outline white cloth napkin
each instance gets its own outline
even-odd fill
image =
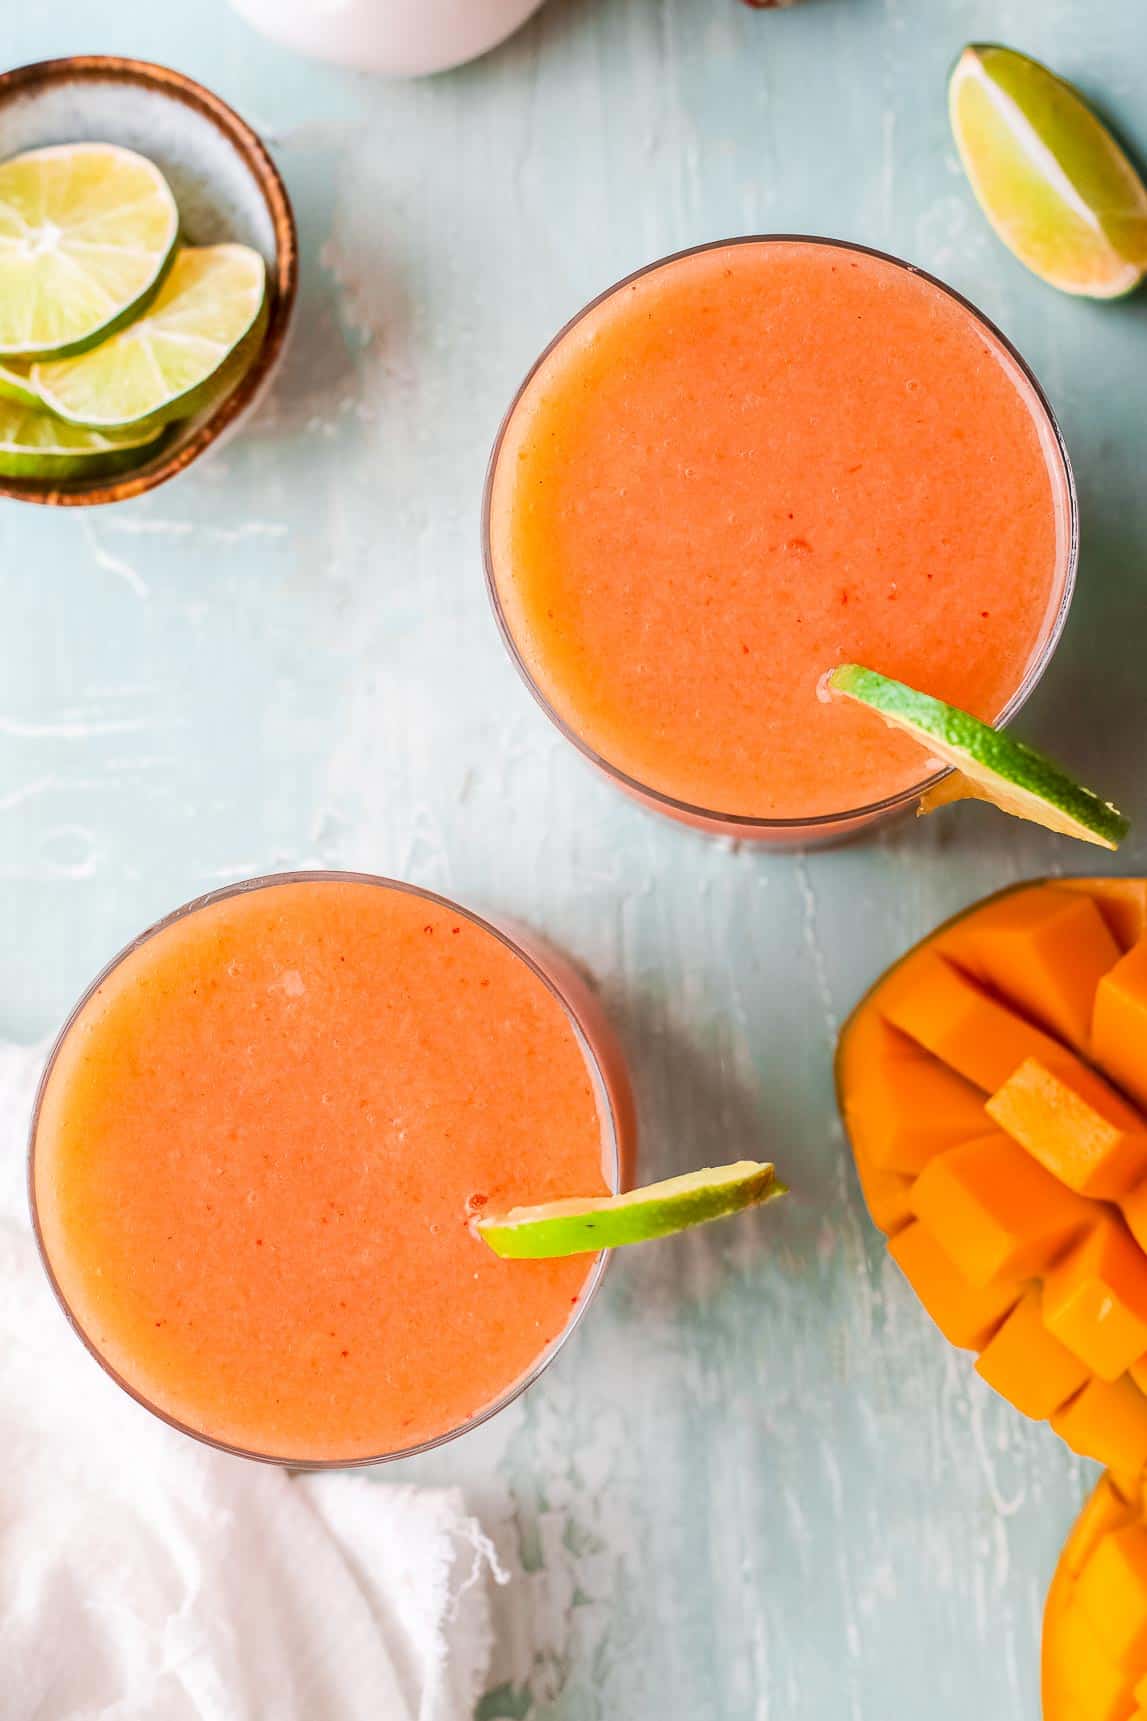
[[[491,1546],[454,1490],[425,1490],[377,1482],[361,1472],[298,1476],[217,1453],[168,1429],[112,1384],[69,1331],[42,1274],[24,1207],[24,1141],[42,1052],[0,1045],[0,1708],[6,1721],[362,1721],[470,1721],[484,1684],[490,1650],[488,1579],[498,1571]]]

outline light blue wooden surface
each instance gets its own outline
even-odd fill
[[[629,806],[558,741],[517,682],[493,633],[480,578],[477,521],[483,462],[501,410],[536,349],[586,297],[647,259],[693,241],[749,230],[807,230],[853,237],[918,259],[979,301],[1026,352],[1059,410],[1080,477],[1085,541],[1080,590],[1065,643],[1024,724],[1143,818],[1146,302],[1095,308],[1056,297],[999,250],[965,192],[945,126],[944,75],[965,39],[1001,38],[1043,56],[1082,82],[1147,157],[1147,39],[1139,0],[805,0],[790,13],[754,13],[733,0],[556,0],[507,48],[461,74],[394,86],[299,62],[262,42],[215,0],[42,0],[5,7],[2,54],[9,63],[93,48],[156,57],[208,81],[267,135],[300,215],[305,270],[296,338],[271,402],[239,443],[154,498],[105,513],[0,508],[0,1032],[22,1039],[48,1032],[99,964],[150,918],[195,893],[257,870],[319,863],[389,872],[531,920],[595,971],[633,1057],[648,1177],[743,1153],[772,1153],[797,1191],[784,1209],[617,1260],[595,1313],[541,1385],[485,1431],[391,1475],[462,1482],[493,1530],[515,1583],[500,1597],[497,1665],[484,1716],[563,1721],[1035,1721],[1040,1604],[1056,1552],[1090,1478],[1045,1430],[1020,1423],[939,1339],[883,1257],[861,1208],[834,1110],[829,1065],[836,1024],[880,968],[939,919],[987,890],[1037,872],[1087,869],[1088,853],[973,808],[836,853],[781,858],[707,843]],[[1143,840],[1129,844],[1121,870],[1147,862]]]

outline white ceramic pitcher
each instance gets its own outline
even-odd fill
[[[542,0],[232,0],[233,7],[253,26],[288,48],[355,68],[409,77],[443,70],[479,56],[511,34],[538,8]]]

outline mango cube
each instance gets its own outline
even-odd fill
[[[1036,1059],[1027,1059],[987,1102],[986,1113],[1057,1178],[1074,1191],[1101,1199],[1115,1200],[1147,1176],[1147,1124],[1109,1085],[1080,1062],[1073,1068],[1061,1060],[1053,1070]]]
[[[1115,1381],[1147,1352],[1147,1260],[1121,1219],[1115,1214],[1103,1216],[1065,1258],[1046,1275],[1043,1294],[1043,1315],[1048,1329],[1103,1381]]]
[[[1022,1287],[996,1284],[979,1290],[969,1284],[924,1225],[912,1222],[891,1240],[888,1251],[906,1276],[924,1308],[947,1339],[959,1348],[980,1349],[1019,1301]]]
[[[1127,951],[1147,934],[1147,878],[1079,878],[1056,880],[1056,888],[1071,890],[1089,896],[1098,908],[1122,951]]]
[[[937,940],[937,947],[973,977],[1055,1035],[1085,1052],[1089,1046],[1093,1005],[1097,987],[1103,975],[1119,961],[1121,950],[1092,898],[1046,885],[1009,892],[970,914]]]
[[[994,1132],[950,1150],[932,1161],[916,1181],[911,1196],[911,1207],[971,1285],[981,1287],[1004,1278],[1016,1282],[1045,1270],[1092,1221],[1090,1205],[1059,1183],[1007,1135]]]
[[[1029,1290],[982,1351],[975,1366],[982,1378],[1019,1410],[1035,1420],[1045,1420],[1066,1405],[1087,1381],[1087,1368],[1051,1334],[1044,1325],[1038,1289]]]
[[[994,999],[946,959],[929,949],[916,953],[895,978],[887,997],[878,999],[878,1007],[887,1020],[986,1093],[995,1093],[1027,1058],[1041,1059],[1052,1067],[1065,1055],[1063,1046]]]
[[[866,1157],[873,1169],[914,1176],[937,1154],[985,1128],[983,1095],[873,1011],[860,1018],[842,1046],[837,1074],[843,1114],[855,1150]]]
[[[1140,1105],[1147,1106],[1147,943],[1145,939],[1128,952],[1100,981],[1095,997],[1092,1031],[1093,1054],[1107,1073]]]
[[[1076,1521],[1061,1552],[1057,1570],[1073,1578],[1081,1570],[1100,1541],[1109,1534],[1134,1522],[1132,1506],[1119,1491],[1110,1473],[1105,1473],[1093,1491]]]
[[[1129,1495],[1135,1494],[1147,1460],[1147,1399],[1130,1378],[1126,1376],[1113,1383],[1092,1379],[1078,1395],[1050,1417],[1052,1429],[1079,1455],[1095,1459],[1113,1472],[1121,1491]]]
[[[1147,1251],[1147,1179],[1121,1198],[1120,1205],[1124,1219],[1139,1246]]]

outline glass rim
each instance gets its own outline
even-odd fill
[[[574,1005],[539,961],[513,935],[480,914],[439,893],[387,876],[340,869],[300,869],[262,874],[226,885],[184,902],[145,928],[114,955],[84,990],[55,1036],[39,1078],[29,1124],[26,1173],[29,1208],[37,1250],[51,1290],[71,1329],[106,1374],[137,1403],[169,1427],[213,1449],[234,1456],[297,1471],[313,1471],[363,1468],[414,1457],[434,1450],[484,1424],[512,1403],[545,1372],[580,1324],[604,1277],[610,1251],[599,1250],[573,1310],[561,1331],[507,1389],[462,1422],[426,1440],[387,1452],[354,1458],[310,1459],[263,1453],[207,1435],[158,1406],[128,1380],[104,1356],[71,1307],[55,1274],[41,1228],[35,1186],[36,1139],[43,1099],[62,1047],[86,1006],[107,978],[135,951],[169,927],[220,901],[283,884],[336,882],[375,885],[415,896],[465,919],[493,937],[526,965],[559,1005],[574,1034],[590,1074],[601,1119],[607,1181],[616,1193],[622,1180],[624,1130],[603,1065]]]
[[[892,253],[854,241],[809,234],[780,232],[742,235],[699,243],[664,255],[624,275],[584,304],[547,343],[521,380],[500,423],[486,466],[481,517],[482,547],[486,589],[501,639],[522,681],[550,721],[581,754],[622,788],[668,815],[696,824],[726,827],[726,834],[765,832],[794,836],[877,819],[903,809],[950,776],[953,768],[946,766],[906,789],[863,806],[825,813],[783,818],[721,812],[680,799],[639,780],[604,757],[558,713],[531,674],[507,621],[494,570],[490,528],[493,484],[507,432],[526,391],[549,357],[584,318],[622,289],[645,276],[691,256],[741,245],[803,244],[859,253],[898,267],[930,284],[960,306],[995,340],[1018,369],[1046,423],[1059,464],[1066,498],[1065,541],[1062,552],[1062,586],[1055,614],[1017,689],[992,724],[1005,727],[1022,709],[1039,684],[1061,640],[1075,591],[1079,556],[1079,502],[1073,469],[1059,422],[1047,396],[1027,361],[1003,331],[972,300],[927,270]]]

